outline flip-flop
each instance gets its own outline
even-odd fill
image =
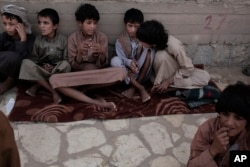
[[[242,71],[243,74],[247,76],[250,76],[250,66],[246,66],[248,67],[245,67]]]

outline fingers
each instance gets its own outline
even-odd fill
[[[26,33],[24,25],[21,23],[17,23],[19,24],[16,24],[15,28],[19,35],[21,39],[21,41],[26,41],[27,37],[26,38]]]
[[[133,59],[130,66],[132,72],[135,74],[139,73],[139,70],[137,64]]]
[[[15,27],[16,29],[19,34],[23,32],[25,32],[25,28],[23,24],[22,23],[18,23],[18,25],[17,23]]]
[[[223,147],[225,151],[226,147],[229,143],[228,129],[227,127],[223,127],[219,129],[215,134],[217,139],[222,146],[223,146]]]

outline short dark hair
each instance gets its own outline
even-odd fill
[[[124,18],[124,22],[125,24],[129,22],[132,23],[137,23],[141,24],[144,20],[144,18],[143,13],[138,9],[132,8],[128,10],[125,12]]]
[[[11,13],[5,12],[1,14],[1,16],[5,16],[6,18],[10,20],[15,19],[20,23],[23,23],[22,19],[18,16]]]
[[[236,84],[227,86],[221,94],[216,105],[216,112],[220,113],[223,112],[232,112],[238,115],[244,117],[250,124],[250,86],[243,83],[238,83]]]
[[[136,33],[137,38],[141,41],[151,45],[156,45],[156,49],[158,50],[162,50],[166,48],[167,46],[168,38],[168,34],[166,30],[165,30],[163,25],[159,22],[155,20],[150,20],[152,21],[145,21],[145,22],[141,24]]]
[[[57,24],[59,24],[59,16],[57,11],[53,9],[49,8],[46,8],[42,10],[37,14],[37,17],[40,17],[38,16],[43,17],[49,17],[54,25]]]
[[[90,4],[81,4],[77,9],[75,13],[75,17],[77,21],[83,22],[87,19],[92,19],[97,21],[98,22],[100,18],[99,12],[98,11],[95,6],[94,6]]]

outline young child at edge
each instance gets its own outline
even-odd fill
[[[115,45],[116,51],[117,56],[113,57],[111,60],[111,66],[116,67],[121,67],[126,68],[128,72],[128,76],[125,78],[125,82],[133,86],[121,93],[129,98],[133,97],[136,90],[138,90],[140,94],[142,102],[146,102],[151,98],[141,83],[149,79],[151,72],[152,62],[153,64],[154,48],[149,48],[143,47],[139,41],[136,37],[136,32],[140,25],[144,19],[143,13],[139,9],[131,8],[125,12],[124,19],[124,24],[125,30],[121,33],[116,41]]]
[[[7,117],[6,117],[2,111],[0,111],[0,151],[0,167],[21,167],[20,163],[20,159],[18,150],[15,139],[14,133],[12,128]]]
[[[156,51],[154,58],[153,65],[153,71],[151,78],[152,83],[153,81],[153,86],[151,92],[160,94],[165,93],[170,89],[169,87],[189,89],[192,88],[200,88],[207,85],[210,79],[210,76],[208,72],[202,69],[195,68],[193,64],[191,59],[186,55],[184,47],[182,43],[177,39],[173,36],[168,34],[163,25],[159,22],[155,20],[151,20],[143,23],[141,25],[137,31],[137,38],[145,45],[150,45],[155,47]]]
[[[218,116],[214,118],[211,118],[202,124],[198,129],[195,135],[191,145],[190,157],[187,166],[190,167],[198,166],[215,167],[221,166],[222,167],[229,167],[229,155],[231,150],[246,151],[250,151],[250,111],[250,86],[245,85],[242,83],[238,83],[234,85],[230,85],[222,92],[218,101],[215,108]]]
[[[52,88],[48,81],[50,76],[55,73],[60,73],[69,72],[71,69],[69,62],[66,60],[68,59],[67,54],[67,37],[57,32],[59,21],[59,16],[56,10],[50,8],[46,8],[42,10],[37,14],[38,25],[40,31],[40,35],[36,37],[32,54],[29,59],[24,59],[21,66],[19,78],[25,80],[34,81],[37,83],[27,90],[26,93],[32,96],[35,96],[37,89],[41,86],[48,90],[52,93],[54,103],[61,103],[61,98],[58,92]]]
[[[28,57],[32,51],[34,41],[35,37],[31,33],[31,26],[27,19],[27,11],[25,8],[21,7],[11,4],[2,6],[1,11],[1,17],[5,32],[1,33],[0,36],[0,75],[1,79],[0,88],[0,94],[4,93],[14,86],[18,78],[21,63],[23,59]]]
[[[116,106],[114,102],[108,102],[103,99],[96,99],[89,97],[83,91],[79,90],[83,88],[85,89],[87,85],[88,86],[99,86],[97,87],[109,86],[117,82],[121,82],[126,77],[126,71],[122,68],[106,68],[108,61],[108,39],[106,35],[100,31],[96,31],[97,25],[100,18],[99,13],[95,6],[88,4],[81,4],[77,9],[75,13],[75,17],[80,29],[69,36],[68,41],[68,52],[69,61],[71,65],[73,72],[65,74],[55,74],[50,78],[50,82],[54,89],[55,89],[67,96],[82,102],[93,104],[98,107],[96,109],[103,109],[111,111],[115,111],[117,110]]]

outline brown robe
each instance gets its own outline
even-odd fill
[[[20,167],[20,159],[17,147],[14,136],[13,130],[8,120],[4,114],[0,110],[0,167]]]
[[[91,39],[87,39],[82,35],[82,31],[78,31],[70,35],[68,39],[68,59],[72,68],[72,71],[81,71],[94,69],[98,69],[102,68],[108,64],[108,39],[106,35],[104,33],[96,31]],[[106,61],[103,63],[101,62],[100,57],[101,56],[95,56],[92,54],[87,53],[89,52],[83,52],[82,49],[82,43],[87,40],[91,40],[94,42],[99,44],[104,48],[105,52]],[[76,62],[76,56],[80,54],[82,58],[82,62],[80,63]]]
[[[250,131],[246,129],[241,132],[239,136],[233,144],[232,144],[224,155],[217,155],[213,160],[213,158],[209,152],[209,148],[212,142],[213,142],[213,138],[215,133],[220,127],[220,123],[219,118],[212,118],[207,121],[201,125],[196,133],[191,145],[191,151],[190,156],[187,167],[219,167],[217,166],[224,167],[229,167],[229,156],[230,150],[240,150],[249,151],[250,149]]]
[[[128,72],[122,68],[109,67],[111,68],[105,68],[108,62],[108,39],[106,35],[100,32],[95,32],[91,40],[99,44],[104,47],[105,51],[106,62],[102,63],[99,57],[94,56],[87,53],[83,53],[81,50],[81,43],[88,39],[84,38],[81,31],[77,31],[71,35],[68,39],[68,53],[69,61],[74,72],[67,73],[55,74],[51,76],[49,80],[52,88],[67,87],[81,86],[85,85],[106,84],[110,84],[118,82],[123,81]],[[76,55],[81,54],[83,61],[80,63],[76,62]]]

